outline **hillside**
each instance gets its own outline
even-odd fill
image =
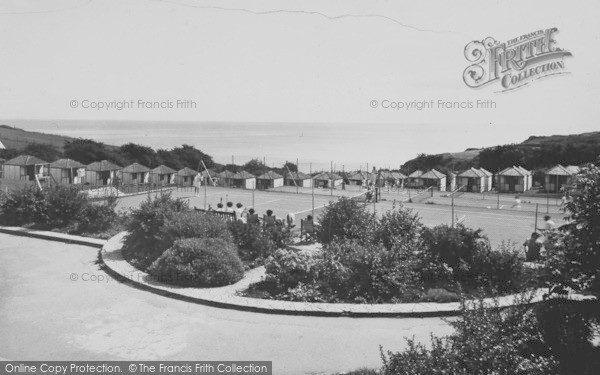
[[[511,165],[519,165],[532,170],[542,170],[557,164],[570,165],[576,165],[595,161],[600,154],[600,132],[589,132],[580,134],[543,136],[531,136],[521,143],[497,146],[480,149],[471,148],[462,152],[427,155],[423,154],[406,162],[402,167],[403,173],[410,173],[418,169],[426,170],[434,168],[443,172],[460,171],[473,167],[482,167],[494,173]]]
[[[32,143],[49,144],[61,151],[63,151],[65,141],[70,141],[74,139],[72,138],[64,136],[34,132],[26,131],[18,128],[14,128],[6,125],[0,125],[0,140],[6,148],[15,149],[24,149],[28,144]]]

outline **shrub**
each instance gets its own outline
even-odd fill
[[[92,232],[105,230],[111,227],[116,220],[118,216],[115,210],[116,202],[116,198],[110,198],[105,203],[99,204],[88,203],[84,207],[81,213],[79,213],[77,217],[78,225],[78,231],[81,232],[88,231]]]
[[[126,228],[129,233],[124,239],[123,254],[133,265],[144,270],[166,250],[165,244],[161,240],[161,229],[167,221],[173,217],[175,213],[185,211],[189,209],[185,201],[178,199],[174,199],[167,193],[151,198],[149,195],[147,200],[143,202],[138,208],[132,210]]]
[[[460,374],[464,375],[483,374],[527,375],[532,374],[558,374],[557,361],[550,354],[532,350],[532,348],[543,348],[544,344],[539,336],[535,316],[524,308],[514,308],[503,312],[498,309],[490,309],[480,300],[473,306],[467,307],[463,302],[461,310],[461,316],[457,321],[449,322],[457,332],[447,337],[431,337],[431,349],[412,340],[408,340],[408,348],[402,352],[382,354],[383,365],[381,373],[386,375],[447,374]]]
[[[82,215],[85,208],[92,204],[85,195],[81,194],[79,189],[75,186],[71,185],[59,185],[54,187],[43,189],[42,194],[48,206],[48,218],[46,223],[54,227],[63,226],[75,221]]]
[[[566,206],[568,214],[569,225],[565,226],[562,231],[549,235],[545,245],[548,255],[546,264],[552,278],[551,282],[558,282],[571,287],[576,290],[590,292],[600,298],[600,166],[589,164],[575,177],[573,185],[573,198]]]
[[[518,291],[524,284],[523,260],[520,255],[519,251],[515,248],[515,243],[508,243],[503,241],[495,251],[488,247],[482,246],[474,255],[467,278],[478,281],[478,286],[484,287],[487,286],[500,293],[504,294]]]
[[[330,244],[335,238],[344,239],[357,240],[363,242],[367,242],[372,235],[375,218],[374,214],[367,212],[363,205],[353,200],[343,197],[336,202],[332,203],[325,207],[319,219],[320,224],[316,229],[316,235],[319,241],[323,244]]]
[[[164,220],[164,223],[157,234],[157,240],[160,247],[164,249],[171,247],[174,242],[178,239],[191,238],[219,238],[228,243],[233,243],[233,238],[226,223],[220,218],[211,214],[197,213],[193,211],[180,211],[174,213]]]
[[[423,227],[422,236],[425,250],[442,262],[445,263],[453,269],[457,271],[462,262],[471,263],[474,255],[479,251],[483,243],[487,243],[487,238],[481,235],[481,229],[473,230],[460,224],[453,228],[447,225],[441,225],[431,228]]]
[[[318,258],[305,252],[301,252],[293,250],[278,249],[268,260],[265,265],[266,271],[265,281],[273,286],[275,290],[281,293],[287,293],[288,289],[295,288],[301,283],[308,284],[313,282],[315,278],[315,268]]]
[[[243,223],[240,221],[228,222],[228,227],[233,236],[234,240],[240,251],[241,256],[245,259],[250,260],[255,260],[261,258],[266,258],[274,253],[275,249],[282,249],[287,247],[292,241],[292,234],[289,228],[282,225],[275,225],[263,229],[258,225]]]
[[[402,206],[398,207],[394,206],[388,211],[378,220],[374,230],[375,242],[380,242],[386,249],[391,249],[400,242],[409,243],[414,243],[415,249],[419,245],[416,243],[422,227],[419,216],[410,209]]]
[[[241,279],[244,273],[243,265],[237,254],[237,250],[233,244],[220,238],[191,238],[176,240],[171,248],[165,251],[148,269],[149,274],[158,278],[159,280],[182,286],[211,287],[233,284]]]
[[[416,268],[417,264],[412,254],[413,248],[400,247],[390,250],[379,244],[375,245],[370,244],[364,245],[351,240],[332,244],[325,249],[324,261],[319,273],[320,280],[327,282],[328,287],[337,299],[362,303],[379,303],[417,300],[423,291],[423,286]]]
[[[48,205],[41,191],[34,187],[27,187],[7,194],[2,200],[0,208],[0,222],[4,225],[20,225],[33,223],[48,222]]]

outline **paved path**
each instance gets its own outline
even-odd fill
[[[364,366],[380,367],[378,344],[395,351],[404,347],[403,337],[415,335],[418,340],[427,342],[431,330],[438,334],[448,334],[452,330],[441,318],[346,318],[283,316],[221,309],[179,301],[143,291],[111,279],[95,264],[98,250],[89,247],[0,234],[0,357],[16,360],[51,359],[76,360],[109,360],[132,359],[167,360],[272,360],[276,374],[334,373]],[[70,280],[72,274],[77,276],[77,281]]]

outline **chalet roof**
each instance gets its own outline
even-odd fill
[[[484,175],[488,177],[493,176],[493,173],[490,172],[483,168],[479,168],[479,169],[483,174],[484,172]]]
[[[391,172],[392,176],[397,179],[406,179],[407,177],[407,176],[400,172]]]
[[[177,174],[179,176],[195,176],[199,174],[200,173],[188,167],[184,167],[184,168],[178,171]]]
[[[310,179],[311,177],[308,175],[302,172],[291,172],[291,175],[288,171],[285,175],[285,178],[289,179],[302,180]]]
[[[50,163],[50,168],[63,169],[84,168],[87,166],[83,164],[78,162],[71,159],[60,159],[52,163]]]
[[[348,180],[357,180],[361,181],[366,179],[370,179],[370,177],[371,173],[364,171],[358,171],[348,176]]]
[[[237,173],[231,178],[236,179],[243,179],[241,180],[247,179],[251,179],[256,177],[252,174],[246,171],[241,171]]]
[[[486,176],[484,172],[478,169],[472,167],[464,171],[457,175],[460,177],[475,178],[481,178]]]
[[[577,166],[569,165],[570,166],[566,166],[565,168],[572,173],[575,174],[579,173],[581,169]]]
[[[95,162],[88,164],[86,169],[89,171],[100,171],[98,172],[106,171],[110,171],[119,170],[122,168],[121,167],[106,160],[103,160],[99,162]]]
[[[130,165],[124,168],[123,168],[122,172],[129,173],[140,173],[149,172],[150,170],[149,168],[138,163],[134,163]]]
[[[545,174],[549,175],[553,175],[568,176],[572,175],[573,173],[563,166],[559,164],[555,166],[546,171]]]
[[[408,177],[411,178],[417,178],[422,176],[423,174],[424,173],[420,170],[415,170],[414,172],[410,173]]]
[[[318,180],[338,180],[342,179],[342,177],[335,173],[328,172],[324,172],[315,176],[313,179]]]
[[[221,172],[216,176],[223,178],[233,178],[236,174],[237,173],[227,170],[225,170]]]
[[[5,165],[9,165],[26,166],[40,164],[48,164],[48,162],[44,161],[43,160],[33,156],[27,155],[21,155],[16,157],[5,162]]]
[[[174,174],[178,172],[168,166],[162,165],[160,165],[150,171],[154,174],[164,175],[169,174]]]
[[[5,149],[5,147],[1,141],[0,142],[0,149]]]
[[[445,174],[442,173],[434,169],[431,169],[431,170],[427,172],[420,176],[420,178],[433,179],[441,179],[446,177]]]
[[[512,166],[512,167],[505,168],[505,169],[498,173],[498,175],[507,176],[520,176],[525,177],[523,176],[531,175],[531,172],[521,167],[516,166]]]
[[[264,173],[259,176],[255,177],[258,179],[267,180],[272,180],[284,178],[281,175],[273,171],[267,171],[269,172]]]

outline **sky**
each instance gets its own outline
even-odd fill
[[[61,120],[81,121],[82,132],[90,121],[142,122],[158,120],[177,133],[177,121],[197,122],[200,132],[204,123],[252,124],[268,123],[281,128],[281,132],[297,132],[299,124],[319,124],[343,135],[344,129],[373,128],[379,137],[403,142],[399,158],[411,158],[418,152],[433,153],[522,141],[531,135],[571,134],[599,130],[600,71],[597,67],[598,54],[600,2],[532,1],[309,1],[91,0],[57,0],[53,1],[1,0],[0,5],[0,120],[4,123],[34,119],[55,123]],[[473,90],[463,82],[463,72],[470,64],[463,53],[468,42],[491,37],[503,42],[534,31],[554,27],[559,28],[554,37],[556,45],[573,53],[564,60],[567,73],[540,80],[520,89],[501,93],[499,83]],[[494,101],[495,108],[457,108],[393,109],[391,103],[432,100],[445,102]],[[131,103],[131,108],[91,108],[110,102]],[[332,147],[365,147],[354,137],[342,146],[333,142]],[[174,108],[147,108],[146,102],[163,104]],[[370,139],[374,154],[379,147]]]

